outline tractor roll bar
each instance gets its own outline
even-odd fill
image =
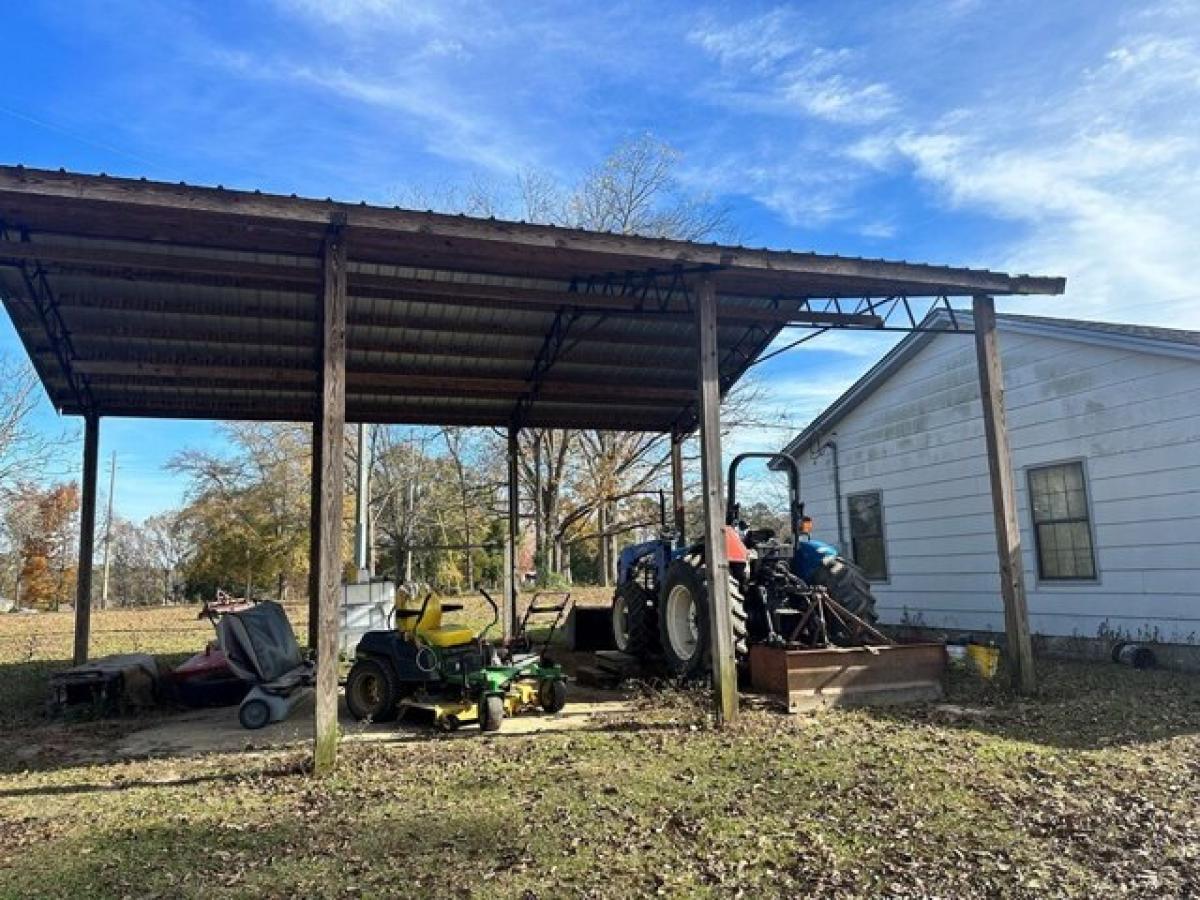
[[[764,459],[771,463],[779,463],[787,471],[789,486],[789,508],[793,540],[797,540],[801,533],[801,523],[804,516],[804,507],[800,499],[800,475],[798,463],[790,455],[774,452],[749,452],[736,455],[729,465],[726,510],[726,524],[730,526],[736,525],[738,510],[736,500],[736,478],[739,465],[748,458]]]

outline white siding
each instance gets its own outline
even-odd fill
[[[1005,374],[1007,415],[1022,536],[1031,626],[1037,634],[1094,636],[1116,633],[1200,644],[1200,364],[1190,359],[1002,330],[1000,338]],[[881,492],[889,579],[875,585],[883,620],[959,630],[1003,630],[1003,625],[973,340],[959,335],[937,335],[834,427],[840,458],[844,518],[846,495],[867,491]],[[1090,502],[1098,575],[1095,582],[1040,582],[1038,578],[1027,493],[1027,467],[1082,459]],[[808,453],[801,459],[804,500],[822,538],[837,535],[831,452]]]

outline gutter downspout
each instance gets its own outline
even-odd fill
[[[822,455],[826,449],[832,450],[833,480],[837,518],[838,546],[840,552],[846,552],[845,541],[844,521],[840,475],[840,467],[837,443],[833,440],[827,440],[819,449],[817,455]]]

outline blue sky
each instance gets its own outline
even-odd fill
[[[26,2],[6,7],[0,42],[7,70],[0,88],[0,161],[393,203],[412,185],[437,186],[475,179],[506,186],[520,169],[541,168],[568,182],[624,138],[649,130],[681,150],[684,185],[729,205],[745,243],[1069,276],[1067,298],[1010,302],[1006,309],[1200,328],[1200,293],[1189,276],[1200,242],[1200,4],[1191,0],[1140,3],[952,0],[773,4],[388,2],[384,0],[136,3],[131,1]],[[220,446],[210,423],[104,422],[102,453],[119,453],[118,511],[136,519],[178,502],[182,486],[161,467],[182,445]],[[762,368],[781,413],[798,427],[841,391],[889,345],[878,336],[829,335]],[[784,431],[737,435],[738,450],[783,443]],[[56,433],[79,430],[46,407],[39,422]],[[21,352],[4,322],[0,351]]]

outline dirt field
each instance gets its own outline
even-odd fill
[[[418,732],[345,743],[338,773],[322,780],[307,775],[304,743],[266,750],[237,747],[195,755],[136,739],[174,717],[47,723],[38,714],[45,673],[70,651],[70,616],[0,617],[0,897],[399,896],[559,897],[700,896],[1196,896],[1200,884],[1200,677],[1041,661],[1042,696],[1022,702],[963,673],[953,677],[946,704],[789,717],[755,706],[733,729],[713,730],[704,697],[685,693],[641,694],[572,729],[449,737]],[[179,655],[199,648],[212,630],[187,610],[96,613],[96,652],[143,650]],[[121,758],[121,748],[143,747],[139,758]]]

